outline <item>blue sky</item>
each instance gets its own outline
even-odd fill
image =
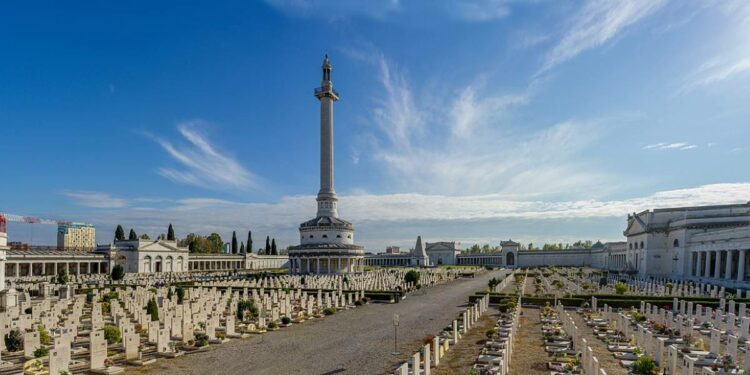
[[[748,167],[750,128],[750,6],[744,1],[513,1],[509,0],[443,1],[397,1],[272,0],[265,2],[82,2],[78,4],[7,2],[0,5],[0,131],[4,160],[4,184],[0,184],[0,212],[96,223],[99,242],[108,242],[116,223],[155,235],[174,222],[178,234],[244,231],[276,237],[283,247],[297,242],[296,226],[314,214],[318,179],[318,104],[311,91],[320,83],[320,63],[325,52],[332,56],[334,85],[342,96],[335,108],[336,182],[342,216],[355,222],[358,242],[377,252],[389,244],[411,246],[419,233],[428,241],[492,242],[510,238],[528,242],[621,239],[627,213],[657,207],[750,201],[750,171]],[[35,243],[54,243],[54,227],[40,225],[33,228]],[[29,241],[32,229],[27,225],[10,224],[10,239]]]

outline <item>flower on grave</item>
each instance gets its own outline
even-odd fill
[[[114,362],[111,358],[107,357],[109,358],[105,358],[104,362],[104,366],[108,368],[114,366]]]
[[[732,366],[734,362],[733,363],[733,358],[730,354],[726,354],[726,353],[722,356],[721,361],[723,366],[725,370]]]

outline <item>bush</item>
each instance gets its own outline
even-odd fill
[[[42,346],[38,348],[33,352],[35,358],[41,358],[49,355],[49,349],[46,347]]]
[[[40,344],[45,345],[51,345],[51,337],[48,330],[42,325],[38,325],[38,330],[40,337]]]
[[[112,268],[111,277],[111,279],[115,281],[123,279],[125,274],[124,272],[124,268],[120,264],[116,265]]]
[[[24,345],[24,339],[22,334],[19,329],[13,329],[6,335],[4,340],[6,348],[10,352],[14,352],[22,350]]]
[[[616,294],[620,295],[624,295],[627,291],[628,289],[626,284],[621,282],[618,282],[615,286],[615,290]]]
[[[152,297],[148,302],[147,304],[146,311],[151,317],[151,321],[158,321],[159,319],[158,305],[156,302],[155,298]]]
[[[277,323],[272,321],[273,322],[268,323],[267,328],[273,330],[271,329],[275,329],[279,326],[278,325]]]
[[[285,316],[281,318],[282,325],[283,324],[287,325],[290,324],[292,321],[290,317]]]
[[[237,319],[244,320],[245,312],[249,311],[252,317],[257,317],[259,312],[258,313],[258,309],[253,300],[239,300],[237,307]]]
[[[119,328],[115,326],[111,325],[105,325],[104,330],[104,336],[108,344],[113,344],[117,343],[121,341],[121,333]]]
[[[31,314],[32,312],[32,307],[29,307],[27,308],[23,311],[27,314]]]
[[[175,291],[176,294],[178,299],[178,304],[182,304],[184,300],[185,294],[185,290],[181,287],[177,287]]]
[[[633,373],[640,375],[651,375],[655,374],[656,370],[656,363],[651,358],[646,356],[642,356],[634,363],[633,368]]]
[[[56,283],[61,284],[67,284],[69,281],[69,277],[66,268],[62,268],[58,271],[56,279]]]
[[[323,313],[326,315],[332,315],[336,313],[336,308],[334,307],[329,307],[325,309],[324,308]]]
[[[420,277],[420,273],[415,270],[411,270],[406,273],[404,277],[404,281],[407,283],[413,283],[415,286],[419,284]]]
[[[208,337],[206,334],[202,333],[197,333],[195,336],[195,345],[196,347],[200,347],[207,346],[209,342],[208,341]]]

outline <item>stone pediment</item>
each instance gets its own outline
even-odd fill
[[[139,244],[138,251],[145,251],[168,252],[183,252],[188,250],[185,248],[181,248],[177,246],[176,242],[168,241],[140,241]]]
[[[638,215],[633,215],[629,221],[626,229],[623,234],[627,237],[627,236],[645,232],[647,228],[647,226]]]

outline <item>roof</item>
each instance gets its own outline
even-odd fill
[[[349,222],[336,217],[328,216],[320,216],[313,219],[300,224],[300,229],[304,228],[319,227],[329,227],[338,228],[353,229],[353,225]]]

